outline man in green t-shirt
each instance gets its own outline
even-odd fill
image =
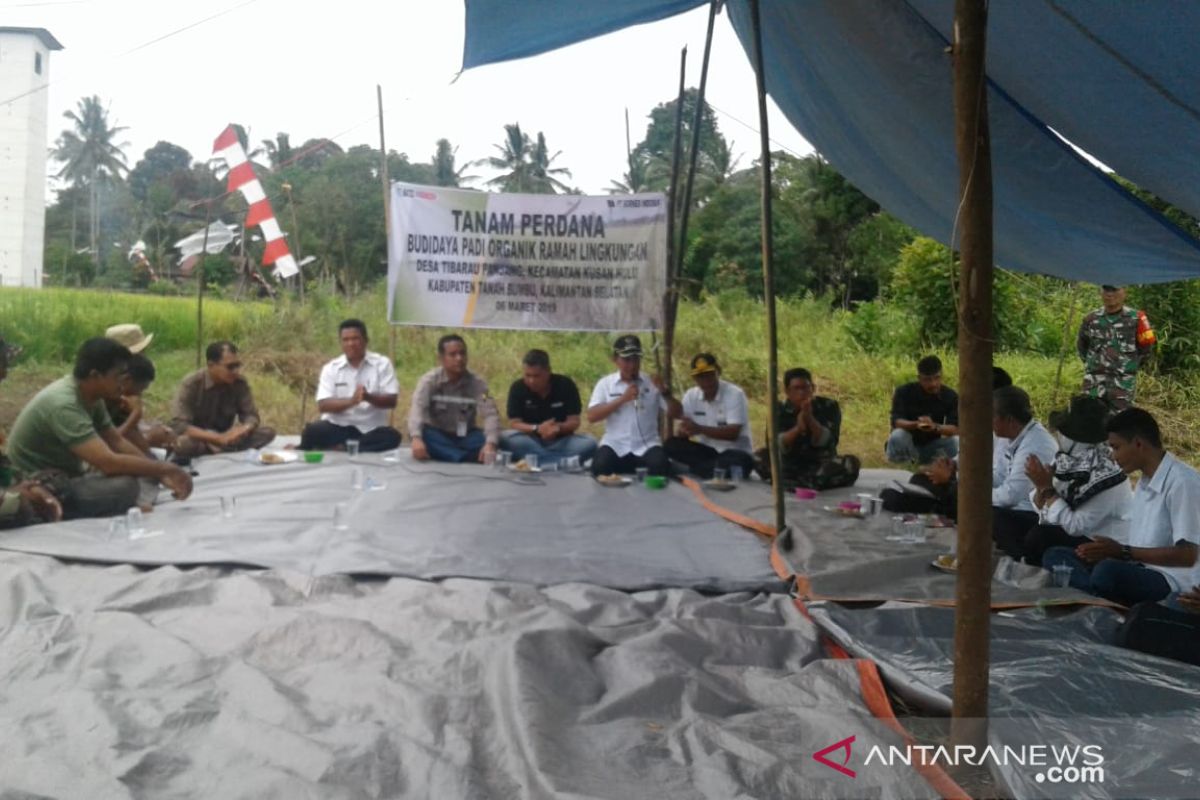
[[[65,518],[107,516],[122,513],[137,502],[140,491],[139,478],[156,479],[182,500],[189,495],[193,486],[189,474],[173,464],[152,460],[120,435],[113,426],[104,401],[120,398],[131,354],[123,345],[105,338],[91,338],[78,351],[73,374],[57,380],[39,392],[20,413],[9,436],[8,453],[18,472],[50,481],[61,498]]]
[[[0,454],[0,504],[0,529],[23,526],[36,521],[56,521],[62,517],[62,509],[56,497],[45,487],[35,481],[23,481],[10,485],[12,476],[6,457]],[[6,378],[10,360],[21,349],[9,345],[0,337],[0,383]],[[0,432],[0,445],[4,444],[4,436]]]

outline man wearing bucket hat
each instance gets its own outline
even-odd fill
[[[592,463],[592,471],[595,476],[633,472],[640,467],[646,467],[649,475],[668,476],[670,472],[669,459],[661,443],[658,420],[659,411],[670,412],[673,406],[678,412],[679,405],[657,375],[648,380],[640,371],[643,350],[637,335],[627,334],[616,338],[611,353],[617,371],[601,378],[594,387],[587,411],[589,423],[605,422],[605,432]]]
[[[1048,419],[1060,447],[1052,464],[1044,464],[1033,455],[1027,460],[1025,470],[1034,487],[1029,496],[1038,513],[1038,524],[1026,534],[1019,554],[1030,564],[1041,565],[1043,555],[1048,548],[1058,546],[1075,547],[1101,535],[1122,543],[1127,543],[1132,490],[1127,477],[1113,458],[1107,440],[1105,425],[1110,412],[1103,401],[1082,394],[1071,399],[1068,409],[1053,412]]]
[[[114,340],[126,347],[131,353],[136,354],[140,353],[148,347],[154,338],[154,333],[145,334],[140,325],[133,323],[126,323],[111,326],[104,332],[104,337]]]
[[[753,453],[746,395],[740,387],[721,378],[721,367],[712,353],[700,353],[691,360],[690,373],[696,384],[684,394],[679,412],[671,417],[681,419],[679,434],[668,439],[663,448],[671,459],[687,465],[691,472],[704,478],[712,478],[714,467],[727,470],[735,466],[741,468],[742,474],[748,476],[754,467]]]
[[[1133,405],[1137,373],[1141,365],[1150,355],[1156,343],[1156,336],[1145,313],[1125,306],[1126,292],[1122,286],[1104,285],[1101,292],[1102,307],[1088,314],[1082,322],[1077,338],[1077,351],[1084,364],[1083,393],[1104,400],[1112,410],[1120,410]]]

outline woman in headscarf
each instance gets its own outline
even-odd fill
[[[1040,566],[1043,554],[1049,547],[1062,546],[1074,547],[1100,535],[1125,544],[1128,540],[1129,514],[1132,492],[1128,479],[1113,459],[1105,430],[1108,408],[1101,400],[1081,395],[1072,398],[1068,410],[1051,413],[1049,420],[1060,447],[1052,465],[1044,465],[1032,456],[1026,464],[1026,473],[1034,485],[1031,497],[1040,521],[1025,537],[1022,553],[1026,562]]]

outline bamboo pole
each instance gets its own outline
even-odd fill
[[[771,467],[773,499],[776,531],[781,534],[786,527],[779,446],[779,408],[777,400],[778,368],[776,306],[773,265],[772,203],[771,157],[768,124],[764,65],[759,0],[751,0],[750,7],[753,32],[754,58],[760,129],[761,161],[761,225],[764,298],[767,319],[768,351],[768,383],[766,397],[768,404],[768,450]]]
[[[1066,357],[1068,352],[1074,350],[1071,344],[1073,334],[1075,314],[1078,300],[1078,283],[1071,283],[1071,302],[1064,330],[1062,344],[1060,348],[1060,355],[1056,369],[1056,374],[1052,399],[1051,408],[1057,408],[1059,392],[1061,386],[1062,374]]]
[[[202,365],[203,333],[203,300],[205,276],[204,264],[207,256],[207,249],[209,230],[211,223],[211,212],[212,200],[205,200],[205,225],[201,251],[195,272],[197,279],[197,327],[196,350],[196,368],[199,369]]]
[[[670,321],[672,304],[671,300],[674,290],[672,270],[678,247],[675,230],[677,194],[682,145],[682,115],[685,90],[687,51],[686,45],[681,51],[680,74],[676,108],[672,165],[668,201],[667,234],[667,264],[666,289],[663,296],[662,320],[663,324],[662,360],[663,366],[661,376],[666,386],[672,387],[673,325]],[[670,436],[673,425],[669,417],[666,422],[666,435]]]
[[[989,641],[992,543],[991,484],[993,234],[992,229],[992,183],[985,68],[987,0],[956,0],[954,24],[954,100],[961,218],[958,351],[959,357],[960,426],[958,551],[959,564],[956,587],[952,740],[957,745],[986,746],[989,673]]]
[[[295,256],[298,262],[303,260],[295,203],[292,193],[292,185],[285,180],[281,186],[288,199],[293,232],[295,239]],[[305,291],[303,271],[303,266],[298,266],[297,278],[300,302],[303,306],[305,300]]]
[[[387,253],[391,253],[390,242],[390,184],[385,141],[385,126],[383,109],[381,85],[377,84],[377,106],[379,122],[379,130],[381,161],[380,171],[383,195],[383,203],[385,218],[385,237],[387,241]],[[389,358],[394,365],[396,359],[396,328],[389,319]],[[394,417],[395,408],[392,408],[392,416]]]

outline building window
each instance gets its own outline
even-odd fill
[[[41,75],[42,73],[42,56],[40,52],[35,54],[34,67],[36,74]]]

